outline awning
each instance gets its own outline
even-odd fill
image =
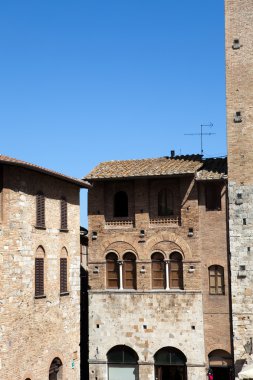
[[[238,375],[240,380],[248,379],[249,380],[249,379],[253,380],[253,364],[248,365],[244,366],[242,370]]]

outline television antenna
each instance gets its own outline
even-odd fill
[[[205,134],[203,131],[203,127],[207,127],[211,128],[213,127],[213,123],[209,122],[211,123],[205,124],[201,124],[200,127],[201,127],[200,129],[200,133],[186,133],[183,135],[192,135],[190,136],[196,135],[200,136],[201,144],[201,154],[202,156],[204,152],[203,149],[203,136],[206,135],[211,136],[209,135],[214,135],[217,133],[206,132]]]

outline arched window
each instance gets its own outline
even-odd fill
[[[52,362],[50,366],[49,373],[49,380],[62,380],[63,378],[63,366],[61,361],[59,358],[55,358]]]
[[[152,261],[152,288],[155,289],[164,289],[165,287],[165,268],[164,259],[163,255],[159,252],[157,252],[151,255],[153,256],[151,257]]]
[[[114,347],[109,351],[107,355],[108,365],[108,380],[122,379],[132,380],[136,380],[139,378],[138,373],[138,356],[135,351],[128,347],[119,345]]]
[[[118,258],[116,254],[112,252],[110,253],[108,253],[106,257],[106,263],[107,283],[107,288],[112,289],[118,289],[119,287],[119,275]]]
[[[123,191],[118,191],[114,196],[114,217],[128,217],[128,198],[127,193]]]
[[[186,380],[187,378],[186,356],[179,350],[175,348],[171,347],[166,347],[161,349],[154,355],[155,367],[155,376],[157,380],[171,379],[176,380]]]
[[[158,216],[168,216],[173,215],[174,204],[173,203],[173,194],[169,189],[165,188],[158,192]]]
[[[130,252],[129,252],[125,254],[123,258],[123,287],[126,289],[136,289],[136,258],[134,254]]]
[[[66,198],[62,197],[60,203],[60,229],[63,230],[67,230],[68,227],[67,222],[67,203]]]
[[[61,251],[60,264],[60,294],[63,295],[68,293],[68,283],[67,278],[68,274],[67,269],[67,258],[68,254],[66,249],[64,246]]]
[[[45,228],[45,197],[43,193],[42,192],[38,192],[36,196],[36,226],[41,228]]]
[[[35,262],[35,297],[40,297],[44,296],[44,260],[45,252],[42,246],[39,246],[37,249],[36,253]]]
[[[224,275],[224,268],[221,266],[217,265],[213,265],[209,267],[209,293],[212,295],[223,295],[225,294]]]
[[[174,252],[170,254],[170,274],[169,279],[170,277],[170,288],[173,289],[183,289],[183,268],[182,257],[180,253],[178,252]]]

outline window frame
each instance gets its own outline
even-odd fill
[[[134,253],[130,252],[126,252],[123,256],[123,272],[122,270],[123,278],[123,289],[131,289],[135,290],[137,289],[137,285],[136,266],[136,257]],[[129,286],[127,285],[127,281],[131,281],[131,286]],[[129,257],[133,257],[130,259],[125,258],[128,256]],[[130,278],[126,278],[128,277],[127,274],[130,274]],[[128,270],[127,268],[128,265]],[[130,264],[131,262],[131,266]]]
[[[225,286],[224,271],[224,267],[220,265],[216,264],[212,264],[214,265],[209,266],[208,270],[209,274],[209,295],[216,295],[220,296],[225,295]],[[214,286],[212,285],[211,284],[211,278],[214,278]],[[210,291],[213,287],[215,291],[214,293]],[[211,272],[214,268],[214,273],[212,276]],[[221,285],[219,285],[219,277],[221,280]],[[219,292],[219,289],[221,289],[221,292]],[[220,276],[219,273],[219,269],[220,271]]]
[[[172,251],[169,257],[169,288],[174,290],[175,289],[183,290],[184,289],[183,276],[183,258],[181,253],[177,251]],[[172,281],[177,281],[178,285],[179,286],[174,286]],[[177,255],[178,259],[175,259],[171,258],[174,256],[175,258]],[[173,275],[176,275],[176,279],[175,276],[173,279]]]
[[[152,253],[151,258],[151,275],[152,285],[152,289],[157,290],[161,289],[162,290],[166,289],[166,273],[165,260],[164,256],[161,252],[157,251],[157,252]],[[161,281],[162,286],[158,285],[155,285],[155,281]],[[160,256],[160,259],[156,259],[155,256]],[[157,273],[158,273],[162,274],[161,275],[157,277]],[[154,265],[156,264],[161,264],[159,265]],[[159,266],[160,268],[160,269],[158,268]],[[156,275],[153,274],[155,274],[156,272]]]

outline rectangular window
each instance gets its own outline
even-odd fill
[[[67,285],[67,258],[60,258],[60,293],[66,293],[68,292]]]
[[[35,297],[43,296],[44,294],[44,259],[42,258],[35,258]]]
[[[117,289],[119,286],[118,266],[116,261],[108,261],[107,264],[107,284],[108,288],[113,289]]]
[[[165,279],[164,272],[165,274],[164,262],[162,261],[153,261],[152,264],[152,288],[155,289],[164,289],[165,287]]]
[[[63,230],[67,230],[68,226],[67,225],[67,202],[65,198],[62,198],[61,201],[61,225],[60,229]]]
[[[221,184],[217,183],[208,183],[206,186],[206,210],[208,211],[217,210],[221,210]]]
[[[136,280],[135,265],[135,261],[124,261],[124,266],[123,264],[124,272],[124,277],[123,275],[124,283],[124,288],[127,289],[135,289],[136,287]]]
[[[45,198],[43,193],[39,192],[36,196],[36,227],[43,228],[45,228]]]

